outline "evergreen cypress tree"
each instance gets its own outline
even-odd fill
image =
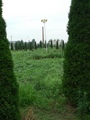
[[[78,105],[79,96],[85,96],[86,93],[87,97],[87,100],[90,101],[90,0],[72,0],[70,10],[69,17],[68,28],[68,32],[69,38],[66,46],[65,53],[64,69],[63,84],[63,90],[65,95],[72,104],[76,106]],[[83,95],[78,95],[81,94]]]
[[[27,50],[27,42],[25,42],[24,45],[24,50],[28,51]]]
[[[40,41],[40,48],[42,48],[42,41]]]
[[[51,38],[51,48],[53,48],[53,42]]]
[[[16,81],[16,79],[13,72],[13,63],[11,54],[9,48],[9,43],[6,37],[7,37],[6,34],[6,24],[2,16],[2,0],[0,0],[0,120],[20,120],[19,106],[19,98],[18,89],[18,85]]]
[[[21,46],[21,50],[25,49],[24,48],[24,43],[22,39],[20,42]]]
[[[27,48],[28,50],[32,50],[33,49],[32,42],[29,41],[27,44]]]
[[[11,50],[14,50],[12,41],[11,44]]]
[[[32,42],[30,42],[30,50],[33,50]]]
[[[15,50],[19,51],[18,50],[18,42],[15,42]]]
[[[37,49],[37,44],[35,40],[35,49]]]
[[[58,40],[56,42],[56,49],[59,49]]]

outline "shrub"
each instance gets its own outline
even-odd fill
[[[29,85],[31,84],[30,83],[23,85],[21,84],[19,92],[20,101],[20,105],[23,107],[28,106],[34,103],[36,96],[35,98],[36,93],[35,95],[35,91],[33,87],[34,86]]]
[[[0,0],[0,119],[3,120],[20,120],[19,104],[19,98],[18,89],[18,85],[16,81],[16,79],[13,72],[13,63],[11,54],[9,48],[9,43],[6,37],[6,29],[5,31],[6,25],[4,19],[2,17],[2,0]]]
[[[63,90],[65,95],[68,99],[73,105],[78,106],[78,98],[80,102],[81,101],[79,97],[78,89],[79,91],[80,89],[81,93],[87,93],[87,102],[90,101],[90,90],[87,88],[90,88],[90,31],[90,25],[89,27],[90,21],[90,13],[89,15],[90,9],[90,1],[88,0],[72,0],[69,16],[68,29],[69,38],[68,42],[66,46],[65,53],[64,69],[63,84]],[[84,98],[84,94],[83,94],[83,98]]]

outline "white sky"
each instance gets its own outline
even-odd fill
[[[38,42],[42,39],[42,29],[43,23],[41,23],[41,19],[46,19],[48,20],[46,24],[46,39],[47,41],[51,39],[62,39],[66,42],[68,38],[67,32],[66,32],[68,20],[68,15],[71,2],[71,0],[31,0],[3,0],[3,16],[6,22],[7,26],[7,37],[10,41],[11,39],[11,35],[13,41],[17,40],[21,40],[28,41],[34,39]]]

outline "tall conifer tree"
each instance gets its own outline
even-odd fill
[[[0,120],[20,120],[19,106],[19,98],[18,89],[18,85],[16,81],[16,79],[13,72],[13,63],[11,54],[9,48],[9,43],[7,39],[6,32],[6,24],[2,16],[2,0],[0,0]]]
[[[63,83],[63,90],[65,95],[72,104],[76,106],[78,105],[78,101],[80,97],[81,98],[85,96],[87,96],[87,100],[90,101],[90,0],[72,0],[70,10],[69,16],[68,29],[67,28],[69,37],[67,44],[65,52],[64,70]]]

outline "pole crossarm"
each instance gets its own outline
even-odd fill
[[[42,19],[41,22],[46,23],[47,21],[47,19]]]

